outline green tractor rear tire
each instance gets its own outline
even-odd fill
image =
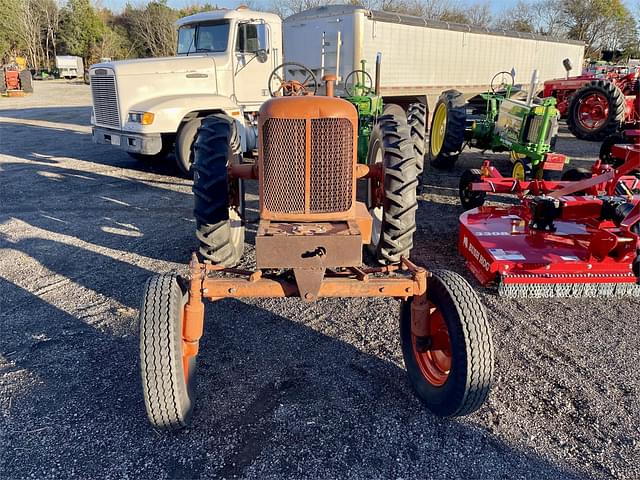
[[[462,93],[456,90],[444,91],[435,106],[429,137],[429,155],[431,166],[442,169],[448,169],[453,167],[462,149],[464,141],[466,121],[466,106]]]
[[[419,187],[422,183],[422,175],[424,168],[424,159],[426,152],[427,114],[426,105],[419,103],[410,104],[407,110],[407,121],[411,130],[411,137],[413,141],[414,151],[416,159],[417,172],[419,181]]]

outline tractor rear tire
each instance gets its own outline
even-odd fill
[[[216,264],[228,267],[235,266],[241,259],[244,248],[245,229],[242,220],[242,207],[243,203],[241,181],[236,179],[233,185],[228,178],[227,166],[240,160],[240,145],[234,120],[225,114],[214,114],[203,119],[194,146],[194,182],[193,186],[194,200],[194,214],[196,221],[196,236],[200,243],[199,253]],[[239,197],[239,207],[231,207],[230,199],[234,189]]]
[[[411,298],[403,303],[401,308],[400,329],[401,343],[404,360],[410,382],[417,396],[430,411],[441,417],[452,417],[470,414],[479,408],[487,398],[491,387],[494,364],[494,354],[492,338],[486,312],[476,293],[465,279],[452,271],[436,270],[428,280],[427,299],[431,306],[430,331],[438,333],[441,340],[448,340],[448,348],[438,349],[429,346],[435,336],[419,339],[412,332]]]
[[[472,183],[478,183],[482,182],[482,175],[480,170],[476,169],[471,169],[469,170],[465,170],[461,176],[459,184],[459,195],[462,207],[466,211],[484,205],[486,198],[486,192],[480,191],[471,191],[469,188]]]
[[[407,110],[407,122],[411,130],[411,137],[413,142],[416,161],[418,181],[418,189],[422,188],[422,179],[424,168],[424,158],[426,153],[427,115],[426,105],[419,103],[410,104]]]
[[[184,308],[187,301],[187,292],[180,286],[176,275],[155,275],[147,281],[140,313],[140,365],[143,395],[148,418],[153,427],[164,430],[178,430],[187,426],[191,418],[195,401],[196,357],[183,358],[183,344],[182,339]]]
[[[442,93],[435,107],[429,134],[429,155],[430,163],[433,167],[441,169],[452,169],[463,147],[466,123],[466,105],[462,93],[456,90],[448,90]]]
[[[5,94],[7,90],[6,79],[6,77],[4,69],[0,66],[0,94]]]
[[[416,190],[418,185],[416,161],[413,143],[405,112],[397,105],[388,104],[384,108],[383,113],[378,119],[372,130],[368,155],[369,166],[381,162],[384,166],[384,177],[383,181],[384,197],[382,205],[374,205],[372,190],[374,182],[370,181],[367,190],[367,207],[374,217],[372,239],[369,248],[380,264],[398,263],[402,257],[408,258],[413,247],[413,235],[416,229],[415,215],[417,208]]]
[[[177,166],[184,175],[188,177],[193,176],[194,150],[194,145],[198,131],[204,118],[194,118],[183,123],[180,127],[176,136],[175,147],[175,154]]]
[[[591,141],[602,141],[608,136],[613,134],[621,128],[625,120],[626,106],[626,102],[625,95],[613,82],[605,80],[593,80],[574,93],[569,106],[567,120],[567,125],[570,131],[576,138]],[[592,128],[587,126],[582,118],[581,109],[585,101],[590,99],[599,98],[607,102],[607,108],[606,117],[601,125]]]
[[[624,159],[618,159],[612,156],[612,146],[617,145],[629,143],[629,140],[625,136],[620,133],[615,133],[607,137],[606,137],[601,145],[599,153],[599,157],[602,162],[609,165],[616,167],[620,165],[624,162]]]
[[[20,88],[26,93],[33,93],[33,89],[32,76],[31,72],[26,69],[19,72]]]

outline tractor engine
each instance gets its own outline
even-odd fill
[[[259,171],[260,223],[256,240],[256,261],[259,268],[321,269],[359,265],[362,260],[362,243],[368,236],[366,221],[362,233],[357,219],[356,186],[357,139],[358,117],[354,106],[345,100],[328,96],[291,96],[271,99],[261,107],[259,117]]]

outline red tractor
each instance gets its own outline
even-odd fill
[[[557,107],[561,114],[566,119],[569,130],[579,139],[594,141],[600,141],[620,130],[636,124],[640,118],[640,114],[634,104],[634,94],[638,81],[639,71],[625,67],[610,67],[604,71],[591,71],[579,76],[562,79],[550,80],[544,83],[543,97],[555,97],[557,101]],[[564,62],[568,72],[571,68],[570,63]]]
[[[21,96],[25,93],[32,93],[33,91],[31,72],[27,69],[22,68],[19,64],[14,62],[1,66],[0,64],[0,94],[4,95]]]

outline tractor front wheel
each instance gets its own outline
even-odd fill
[[[428,409],[438,416],[447,417],[467,415],[478,409],[488,397],[492,381],[494,362],[493,344],[486,312],[474,290],[462,277],[451,271],[433,271],[427,286],[427,300],[429,304],[429,318],[413,320],[428,322],[429,337],[417,337],[412,330],[412,298],[404,302],[401,309],[400,330],[402,350],[405,364],[410,382],[417,396]]]
[[[368,165],[383,164],[383,174],[381,178],[369,179],[367,190],[367,206],[373,218],[372,238],[369,248],[380,264],[398,263],[401,257],[409,257],[413,244],[413,237],[416,227],[415,215],[417,208],[416,190],[418,182],[415,152],[405,112],[398,105],[387,105],[375,124],[371,134],[368,156]]]
[[[466,122],[466,105],[461,92],[454,90],[444,91],[435,106],[429,136],[429,156],[431,165],[437,168],[444,169],[452,168],[457,159],[463,147]]]
[[[166,430],[178,430],[187,426],[191,417],[195,400],[196,356],[185,356],[182,337],[184,316],[184,310],[188,296],[175,275],[155,275],[147,281],[140,313],[140,365],[143,395],[148,418],[155,428]]]
[[[244,204],[242,182],[238,179],[228,179],[227,166],[240,160],[240,145],[234,119],[223,114],[215,114],[203,119],[194,146],[194,182],[193,186],[194,200],[194,214],[196,221],[196,235],[200,243],[200,255],[218,265],[233,267],[239,262],[244,250],[245,230],[242,217]]]
[[[579,139],[593,141],[601,141],[619,130],[625,120],[626,102],[624,94],[613,82],[605,80],[592,80],[574,94],[569,105],[567,120],[567,125],[572,134]]]
[[[629,140],[620,133],[615,133],[607,137],[606,137],[601,145],[599,153],[599,157],[602,162],[617,167],[624,163],[624,159],[620,159],[613,157],[612,152],[613,146],[621,144],[629,143]]]

